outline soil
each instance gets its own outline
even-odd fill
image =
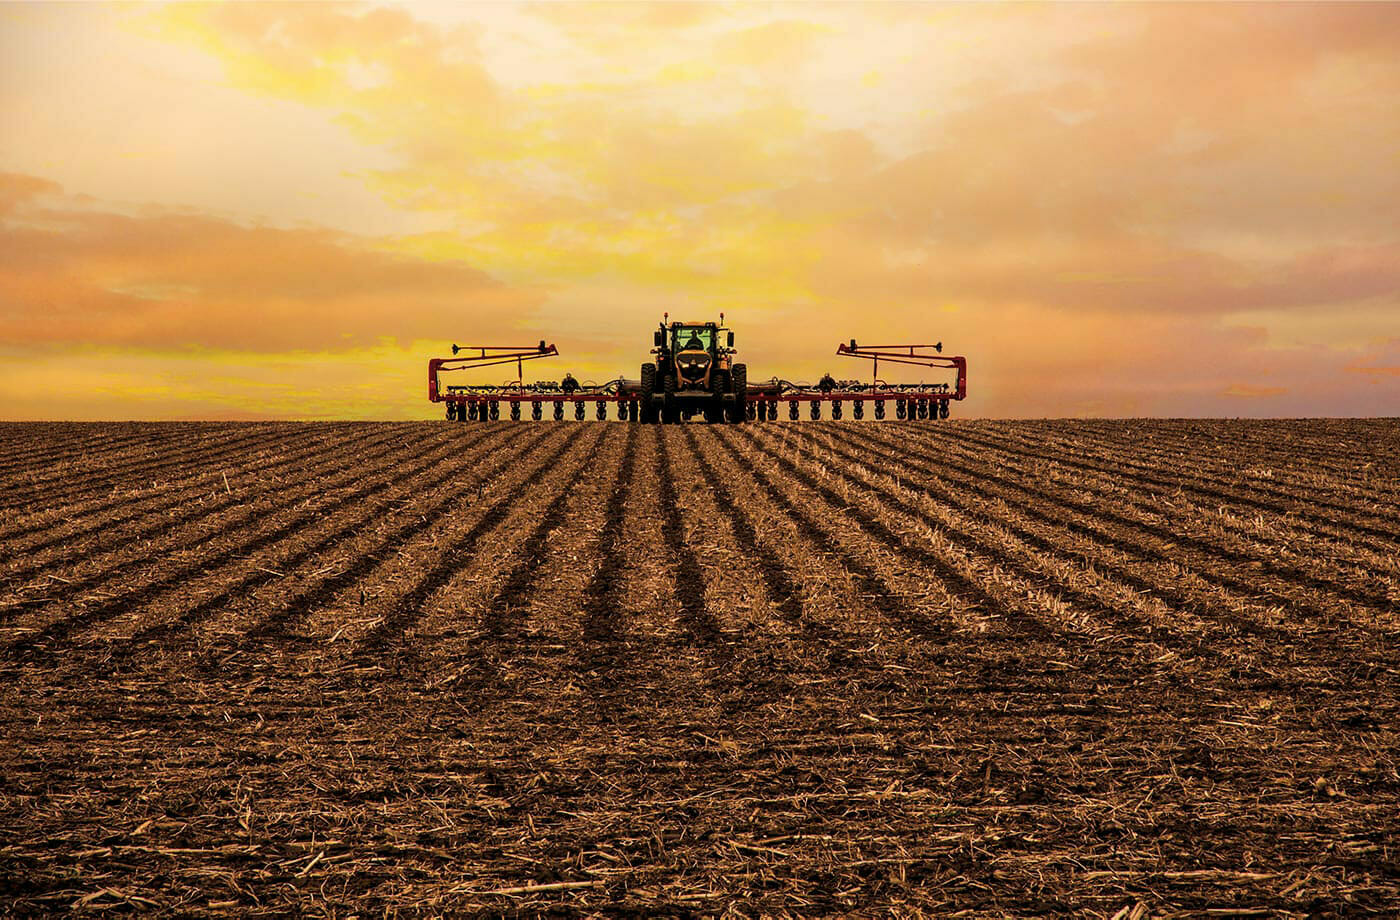
[[[529,914],[1073,916],[1103,917],[1397,915],[1400,898],[1400,421],[994,421],[642,426],[622,423],[0,424],[0,914],[131,913],[179,916]]]

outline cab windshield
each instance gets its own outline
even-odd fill
[[[700,349],[708,351],[712,347],[714,330],[703,327],[682,327],[674,330],[674,351]]]

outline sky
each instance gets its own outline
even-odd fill
[[[562,355],[527,368],[527,378],[636,376],[659,318],[728,321],[751,379],[864,376],[869,365],[833,354],[838,341],[935,343],[969,359],[969,397],[953,414],[980,417],[1400,415],[1400,4],[1186,4],[642,3],[0,4],[0,419],[439,418],[426,396],[426,361],[458,344],[556,343]],[[450,382],[502,382],[499,367]]]

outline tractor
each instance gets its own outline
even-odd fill
[[[676,423],[699,415],[706,421],[740,423],[746,419],[747,371],[745,363],[734,363],[734,333],[724,326],[722,313],[720,323],[668,322],[666,315],[654,335],[653,353],[657,359],[641,364],[640,381],[641,398],[640,421],[646,423]]]
[[[746,364],[734,362],[734,335],[719,313],[719,323],[671,322],[667,313],[654,334],[654,360],[641,364],[640,379],[580,380],[567,373],[561,381],[524,381],[523,362],[559,356],[559,349],[542,339],[537,346],[452,345],[452,358],[431,358],[428,363],[428,398],[434,403],[445,402],[448,420],[486,422],[505,417],[518,422],[527,408],[532,420],[540,421],[550,405],[554,421],[563,421],[570,405],[573,419],[584,421],[591,403],[597,420],[606,420],[611,403],[619,420],[654,424],[687,421],[697,416],[708,422],[778,421],[780,404],[787,404],[787,420],[798,421],[800,403],[808,403],[811,420],[819,420],[827,404],[832,419],[841,419],[848,407],[854,420],[863,420],[869,403],[875,420],[886,419],[886,403],[893,402],[895,420],[932,420],[949,418],[949,402],[967,397],[967,361],[962,356],[943,356],[941,344],[858,345],[854,339],[837,346],[836,355],[872,360],[872,381],[838,380],[826,373],[815,385],[775,378],[749,383]],[[953,370],[955,382],[889,383],[879,377],[881,363]],[[440,386],[440,373],[514,364],[514,378],[499,384],[477,383]]]

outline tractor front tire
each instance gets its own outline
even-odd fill
[[[730,374],[722,369],[713,373],[710,386],[711,402],[704,412],[704,416],[707,423],[723,423],[726,419],[724,397],[730,390]]]

